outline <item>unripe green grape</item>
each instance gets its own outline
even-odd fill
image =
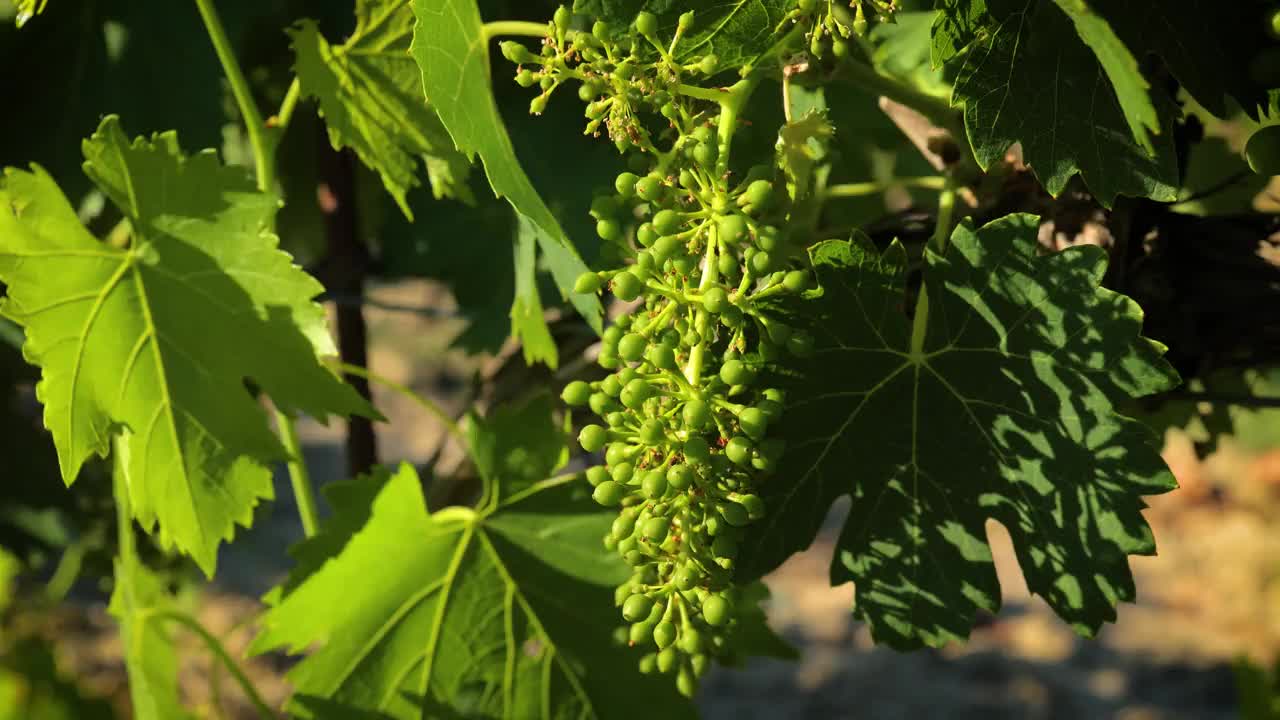
[[[646,11],[642,11],[636,16],[635,23],[636,30],[640,35],[648,37],[656,34],[658,26],[657,18],[651,13]]]
[[[651,223],[647,222],[639,226],[637,230],[637,239],[642,246],[646,247],[650,247],[654,245],[659,236]]]
[[[595,487],[610,479],[610,475],[607,469],[603,466],[596,465],[589,468],[585,471],[586,478],[591,486]]]
[[[589,81],[581,84],[579,88],[579,99],[584,102],[589,102],[598,97],[601,93],[601,86],[594,82]]]
[[[765,251],[773,251],[779,246],[780,242],[779,230],[772,226],[762,226],[757,229],[756,238],[756,244],[759,249]]]
[[[688,429],[696,431],[705,428],[711,421],[711,414],[708,405],[703,401],[697,398],[693,398],[687,401],[682,411],[682,417]]]
[[[741,428],[746,433],[748,437],[754,440],[758,440],[764,435],[767,428],[768,420],[764,412],[757,408],[753,407],[748,407],[741,412],[738,417]]]
[[[638,196],[643,199],[650,202],[655,202],[661,199],[665,193],[665,187],[660,177],[653,175],[649,175],[639,179],[635,185],[635,191]]]
[[[634,536],[628,536],[617,541],[616,547],[618,554],[625,557],[628,554],[636,549],[638,543]]]
[[[626,462],[631,455],[629,450],[629,446],[621,442],[616,442],[610,444],[606,450],[605,460],[607,465],[614,466]]]
[[[538,62],[538,57],[532,54],[522,43],[515,41],[504,41],[500,43],[500,51],[506,59],[514,63],[531,63]]]
[[[682,451],[685,457],[691,462],[697,464],[704,464],[710,461],[710,448],[706,440],[700,436],[693,436],[686,440],[682,447]]]
[[[616,242],[622,238],[622,230],[621,226],[617,221],[610,218],[598,220],[596,230],[599,237],[607,241]]]
[[[780,418],[783,408],[782,404],[777,401],[771,400],[766,397],[758,402],[755,407],[760,411],[767,422]]]
[[[754,254],[751,263],[752,268],[756,273],[761,275],[768,274],[773,269],[774,257],[769,251],[762,250]]]
[[[537,81],[532,71],[526,68],[527,69],[521,69],[517,74],[515,80],[521,87],[528,88],[535,84]]]
[[[747,510],[740,504],[733,502],[726,502],[717,504],[717,509],[728,524],[734,527],[742,527],[748,524],[750,520]]]
[[[677,120],[679,116],[679,111],[674,103],[669,102],[661,106],[660,113],[665,117],[673,121]]]
[[[725,326],[735,329],[742,327],[745,320],[744,315],[741,309],[734,305],[727,305],[719,315],[719,319]]]
[[[705,649],[706,640],[702,633],[695,626],[686,626],[680,634],[678,646],[685,653],[691,655],[701,652]]]
[[[787,324],[775,321],[767,325],[768,336],[773,343],[780,345],[784,345],[793,336],[793,329]]]
[[[647,340],[642,336],[634,333],[630,333],[623,336],[618,344],[617,353],[623,359],[629,361],[637,361],[642,357],[648,344]]]
[[[700,165],[708,170],[712,170],[718,154],[715,144],[708,142],[695,145],[693,152],[693,159]]]
[[[668,674],[676,670],[678,666],[680,655],[679,651],[674,646],[670,646],[659,652],[657,658],[657,669],[659,673]]]
[[[759,519],[765,515],[766,510],[764,502],[758,495],[752,494],[747,494],[737,498],[737,502],[746,510],[749,518],[753,520]]]
[[[726,253],[721,253],[717,259],[717,266],[720,276],[728,278],[737,276],[740,269],[738,261],[732,254]]]
[[[747,235],[747,225],[745,220],[741,215],[733,214],[721,218],[718,224],[719,236],[721,241],[731,244],[737,244]]]
[[[582,428],[579,434],[579,442],[583,449],[590,453],[599,452],[608,441],[609,434],[604,428],[598,425],[591,424]]]
[[[696,177],[692,171],[687,168],[685,168],[680,171],[678,178],[679,184],[683,187],[690,190],[694,190],[697,186]]]
[[[724,289],[719,287],[712,287],[705,292],[702,297],[702,306],[709,312],[715,314],[722,313],[729,304],[728,295]]]
[[[614,598],[616,607],[622,607],[629,598],[633,595],[634,591],[632,582],[628,581],[615,588]]]
[[[808,288],[809,284],[809,273],[804,270],[794,270],[787,273],[783,280],[783,284],[786,289],[793,292],[800,292]]]
[[[646,496],[652,499],[659,499],[665,495],[669,485],[663,472],[659,470],[654,470],[646,473],[642,481],[642,489]],[[645,535],[650,535],[647,531]],[[665,531],[662,536],[665,537]]]
[[[611,345],[615,346],[625,332],[619,325],[611,325],[603,331],[601,338],[603,343],[607,346]]]
[[[615,276],[612,283],[614,293],[621,301],[628,302],[635,300],[640,294],[645,284],[634,274],[630,272],[623,272]]]
[[[629,462],[623,462],[611,467],[610,472],[610,477],[616,482],[622,484],[626,484],[631,478],[634,472],[634,466]]]
[[[610,36],[608,25],[603,20],[597,20],[592,27],[592,34],[595,38],[603,43],[609,40]]]
[[[640,437],[643,442],[649,445],[657,445],[665,440],[665,432],[662,423],[657,420],[652,419],[647,421],[641,426],[640,433]]]
[[[642,529],[642,535],[653,543],[658,544],[662,543],[667,537],[670,527],[670,522],[667,518],[661,517],[653,517],[646,521]],[[665,480],[663,480],[663,485],[665,490]],[[649,476],[645,476],[647,481]]]
[[[744,192],[743,195],[747,203],[757,207],[764,207],[772,198],[774,189],[772,183],[766,180],[756,180],[751,183]]]
[[[809,333],[796,332],[787,342],[787,349],[792,353],[798,357],[805,358],[811,356],[814,351],[814,339]]]
[[[653,638],[655,643],[660,649],[664,649],[672,645],[676,638],[677,634],[677,628],[670,622],[665,620],[658,623],[653,632]]]
[[[593,198],[589,213],[597,219],[616,216],[620,210],[619,201],[616,196],[608,195],[600,195]]]
[[[579,380],[570,383],[563,389],[561,395],[562,399],[566,404],[577,407],[585,406],[589,401],[592,392],[589,383]]]
[[[682,591],[688,591],[693,589],[701,580],[701,575],[694,569],[686,566],[679,569],[673,577],[673,581],[677,588]]]
[[[657,653],[648,653],[640,659],[638,667],[640,672],[643,674],[651,674],[655,672],[657,668]]]
[[[600,290],[603,285],[603,279],[596,273],[591,271],[587,271],[578,276],[575,282],[574,289],[574,293],[585,294],[594,293]]]
[[[615,398],[619,396],[622,388],[622,384],[617,375],[609,375],[600,382],[600,391],[610,397]]]
[[[595,501],[601,505],[608,507],[617,506],[626,494],[626,489],[621,485],[612,481],[606,481],[598,485],[593,492],[592,496]]]
[[[676,211],[669,209],[665,209],[658,212],[653,216],[652,225],[659,235],[670,235],[676,232],[683,221],[683,216]]]
[[[653,245],[652,250],[657,261],[662,263],[669,259],[678,251],[682,248],[683,244],[677,237],[668,235],[658,238]]]
[[[735,436],[729,440],[724,449],[726,457],[735,464],[740,465],[745,465],[750,461],[753,448],[751,442],[745,436]]]
[[[818,0],[798,0],[797,5],[800,12],[805,13],[811,12],[815,7]]]
[[[688,666],[681,666],[677,674],[676,685],[678,692],[686,698],[692,698],[696,694],[697,686],[696,679]]]
[[[731,617],[733,609],[731,604],[723,595],[713,594],[706,598],[701,605],[702,614],[707,623],[713,627],[722,627],[727,624]]]
[[[695,678],[701,677],[709,667],[710,661],[710,657],[705,653],[700,653],[691,657],[689,665],[692,672]]]
[[[623,172],[616,177],[615,182],[615,188],[618,194],[624,198],[630,198],[635,192],[636,183],[639,178],[635,173],[629,172]]]
[[[692,485],[694,481],[694,474],[691,468],[686,465],[673,465],[667,472],[667,482],[670,487],[678,491],[683,491]]]
[[[649,614],[653,606],[653,600],[646,595],[637,593],[628,597],[623,605],[622,612],[624,618],[631,622],[636,622],[645,619]]]
[[[729,525],[724,522],[722,518],[717,515],[712,515],[704,519],[704,527],[707,534],[712,537],[718,537]]]
[[[621,401],[625,407],[633,410],[637,410],[641,409],[645,401],[652,397],[656,392],[652,385],[641,379],[636,379],[629,382],[624,388],[620,397]]]
[[[614,68],[614,73],[619,79],[628,80],[633,77],[635,68],[629,61],[623,60]]]
[[[674,270],[681,275],[688,275],[694,268],[696,264],[696,259],[687,255],[682,255],[671,261]]]
[[[651,635],[654,624],[642,620],[631,625],[628,632],[628,638],[631,645],[639,645],[647,642]]]
[[[611,526],[611,535],[620,541],[631,536],[634,530],[636,519],[636,514],[624,512],[615,518]]]
[[[663,344],[651,348],[648,354],[648,359],[650,363],[656,367],[661,369],[674,371],[678,367],[676,359],[675,350],[669,345]]]
[[[719,376],[723,382],[730,386],[745,385],[750,383],[754,378],[755,373],[744,363],[740,360],[736,359],[730,359],[723,364],[720,369]]]
[[[699,63],[699,69],[703,74],[710,75],[714,73],[719,68],[719,60],[717,56],[713,54],[707,54]]]
[[[562,30],[566,30],[570,23],[572,15],[571,11],[566,6],[562,5],[558,7],[553,16],[553,20],[556,27]]]
[[[535,115],[539,115],[544,112],[549,101],[549,95],[544,94],[536,97],[531,100],[529,108],[529,112]],[[543,78],[542,85],[547,86],[551,84],[547,82],[550,78]],[[544,91],[550,87],[543,87]]]
[[[588,403],[591,410],[598,416],[603,416],[614,410],[616,404],[613,399],[601,392],[592,394],[589,399]]]

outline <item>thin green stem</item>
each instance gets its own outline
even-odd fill
[[[274,184],[274,169],[273,146],[266,134],[266,127],[252,94],[249,84],[241,68],[218,14],[213,0],[195,0],[208,34],[246,126],[249,139],[254,153],[258,188],[264,191],[270,191]]]
[[[151,609],[140,613],[140,620],[144,622],[151,618],[178,623],[201,638],[209,649],[234,678],[246,696],[262,718],[271,719],[277,717],[232,657],[223,644],[192,616],[179,611]]]
[[[117,515],[117,536],[118,550],[121,561],[126,564],[136,561],[136,547],[133,532],[129,490],[124,471],[120,464],[124,456],[119,447],[123,442],[123,438],[117,435],[114,440],[113,465],[112,477]]]
[[[340,363],[336,366],[345,373],[361,377],[384,386],[409,400],[425,410],[443,424],[447,432],[456,440],[465,446],[466,440],[459,426],[442,407],[433,401],[415,392],[408,387],[376,373],[366,368],[346,363]]]
[[[80,573],[88,544],[85,538],[81,538],[69,546],[63,553],[53,575],[45,586],[45,600],[52,604],[60,603],[65,599]]]
[[[288,127],[301,96],[300,80],[296,75],[289,87],[278,111],[270,120],[269,124],[279,133],[283,133]]]
[[[915,110],[923,115],[936,125],[948,129],[955,129],[959,115],[946,101],[920,91],[898,80],[880,73],[873,68],[861,62],[851,60],[841,64],[838,77],[877,95],[885,97]],[[962,134],[956,137],[958,141],[963,138]]]
[[[928,244],[929,251],[940,255],[945,251],[949,238],[954,215],[956,193],[953,185],[949,181],[939,197],[939,208],[936,226]],[[926,283],[922,283],[920,289],[916,307],[910,344],[912,358],[923,358],[928,326],[929,310],[929,299]]]
[[[292,487],[305,537],[309,538],[314,536],[318,530],[319,520],[315,493],[304,458],[294,419],[283,410],[277,409],[275,415],[281,440],[289,458],[287,465]]]
[[[894,187],[905,187],[940,191],[946,187],[947,179],[941,176],[924,176],[922,177],[894,178],[883,182],[875,181],[840,184],[830,186],[825,189],[824,196],[829,198],[856,197],[880,194]]]
[[[513,36],[543,38],[548,35],[548,24],[542,23],[519,21],[496,21],[487,23],[482,26],[483,36],[487,42],[498,36]]]
[[[727,89],[713,89],[684,84],[678,84],[675,88],[676,92],[682,95],[693,98],[719,103],[723,102],[730,91]]]

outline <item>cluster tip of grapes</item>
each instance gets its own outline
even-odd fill
[[[798,0],[792,16],[797,18],[808,17],[813,19],[813,28],[809,34],[809,52],[816,57],[823,57],[829,44],[831,52],[837,58],[847,57],[849,50],[849,40],[854,37],[866,37],[870,24],[868,18],[873,16],[878,23],[894,23],[899,7],[899,0],[850,0],[847,7],[834,0]]]
[[[516,81],[543,90],[530,109],[539,113],[551,92],[569,80],[579,81],[591,132],[603,122],[611,138],[629,157],[629,170],[618,175],[612,192],[598,196],[591,206],[597,232],[619,259],[620,268],[582,274],[574,289],[581,294],[609,290],[629,307],[603,334],[598,363],[611,373],[599,382],[573,381],[561,393],[568,406],[589,407],[603,422],[582,427],[578,441],[588,453],[604,452],[605,463],[586,471],[596,502],[620,510],[603,542],[633,568],[632,576],[617,589],[616,600],[628,625],[619,628],[619,641],[651,649],[639,662],[643,672],[675,673],[677,689],[689,696],[712,659],[734,656],[733,634],[743,615],[741,592],[734,582],[735,559],[745,531],[767,511],[757,490],[777,468],[785,443],[769,433],[782,416],[784,393],[760,381],[762,366],[786,355],[808,356],[813,352],[814,338],[770,315],[768,299],[806,291],[813,282],[802,244],[787,233],[790,203],[772,159],[735,177],[728,154],[743,98],[755,86],[745,78],[729,89],[694,86],[717,71],[715,56],[679,59],[680,38],[693,23],[693,13],[680,15],[670,42],[660,41],[658,19],[640,12],[629,31],[616,31],[597,21],[589,32],[573,29],[570,12],[560,9],[538,56],[522,46],[503,48],[507,58],[521,65]]]

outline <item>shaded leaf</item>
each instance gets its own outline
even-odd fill
[[[109,437],[127,428],[122,454],[134,513],[147,529],[159,525],[161,537],[192,556],[212,576],[218,543],[231,537],[236,523],[248,525],[257,500],[271,495],[269,462],[285,457],[260,408],[243,383],[249,377],[280,406],[324,419],[329,413],[372,413],[365,402],[320,362],[319,356],[334,354],[322,309],[312,300],[323,288],[293,264],[268,229],[277,201],[257,191],[242,170],[222,167],[211,151],[184,157],[172,132],[129,143],[113,115],[84,145],[86,172],[131,223],[134,232],[129,248],[112,247],[88,234],[51,178],[37,167],[30,172],[9,169],[0,188],[0,278],[9,286],[2,312],[26,328],[25,355],[43,370],[38,394],[45,407],[44,420],[53,435],[64,480],[70,485],[91,454],[106,455]]]
[[[425,103],[420,73],[409,52],[415,18],[407,0],[359,0],[356,4],[356,27],[350,38],[338,47],[326,41],[313,20],[303,20],[289,32],[296,57],[295,68],[303,94],[318,101],[334,148],[352,147],[364,163],[379,173],[386,188],[409,219],[413,215],[404,195],[418,183],[419,161],[425,165],[434,195],[470,200],[470,191],[465,181],[470,163],[455,149],[437,114]]]
[[[1115,605],[1135,594],[1127,556],[1155,552],[1140,496],[1165,492],[1175,485],[1149,429],[1115,411],[1112,403],[1168,389],[1178,381],[1156,344],[1140,337],[1141,311],[1130,299],[1099,287],[1105,264],[1105,251],[1089,245],[1042,258],[1038,253],[1036,217],[1014,214],[976,230],[958,227],[945,254],[926,256],[927,317],[918,350],[905,312],[905,251],[896,244],[882,255],[867,243],[827,241],[810,250],[822,288],[805,298],[778,302],[775,311],[819,340],[811,360],[791,360],[775,379],[787,392],[785,474],[762,489],[770,513],[749,532],[741,560],[745,576],[759,576],[811,542],[833,499],[848,494],[853,502],[833,558],[832,582],[855,582],[855,615],[868,623],[876,640],[901,649],[940,644],[967,636],[977,609],[997,610],[1001,597],[985,534],[988,518],[1000,522],[1010,531],[1028,587],[1080,632],[1090,633],[1115,616]]]
[[[179,696],[178,679],[178,660],[172,641],[162,621],[154,616],[155,611],[167,608],[173,602],[160,580],[134,558],[121,558],[116,560],[114,589],[108,611],[119,621],[121,641],[124,647],[124,660],[128,674],[131,703],[136,720],[172,720],[193,717],[183,709]]]

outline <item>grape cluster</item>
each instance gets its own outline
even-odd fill
[[[582,294],[607,289],[630,308],[604,331],[598,363],[612,373],[598,382],[574,381],[561,394],[569,406],[589,407],[603,422],[582,427],[578,441],[588,453],[604,452],[605,464],[586,471],[596,502],[620,511],[604,541],[634,569],[630,579],[619,587],[615,598],[628,625],[620,630],[630,644],[652,648],[641,660],[641,670],[675,673],[679,691],[689,695],[712,658],[731,655],[741,599],[733,578],[738,547],[749,525],[767,512],[757,490],[778,465],[785,444],[769,432],[780,421],[785,397],[759,380],[763,366],[788,354],[811,354],[814,338],[769,315],[764,301],[779,294],[803,292],[811,283],[806,256],[787,230],[791,202],[772,162],[750,168],[738,179],[730,169],[729,154],[740,107],[755,85],[750,68],[732,88],[699,88],[686,83],[715,71],[714,57],[683,64],[673,59],[681,35],[693,22],[692,12],[680,17],[671,43],[658,42],[656,18],[641,12],[629,33],[615,33],[597,21],[590,33],[569,31],[567,13],[558,13],[534,72],[522,66],[516,80],[543,88],[532,110],[566,79],[579,80],[592,124],[605,102],[610,136],[630,156],[629,171],[620,173],[610,194],[598,196],[591,209],[599,236],[615,249],[624,266],[580,276],[575,289]],[[531,51],[503,48],[509,60],[531,64]]]

